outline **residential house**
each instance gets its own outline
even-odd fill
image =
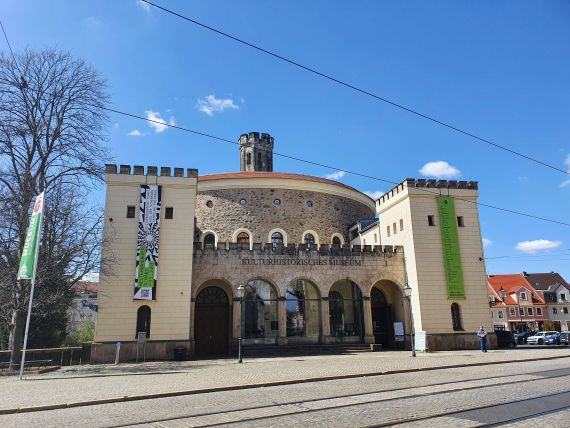
[[[513,332],[533,332],[542,330],[544,323],[548,322],[548,313],[544,300],[530,284],[525,280],[521,274],[514,275],[488,275],[489,298],[493,324],[496,329],[507,329]],[[504,315],[501,311],[505,311]]]
[[[522,272],[521,275],[526,281],[531,286],[536,290],[538,295],[545,301],[547,308],[549,321],[554,322],[554,327],[556,331],[570,331],[570,287],[566,281],[557,273],[552,272],[548,273],[532,273]]]
[[[77,283],[74,287],[76,294],[72,307],[68,310],[69,322],[68,330],[72,331],[76,329],[79,322],[90,318],[95,323],[98,309],[97,299],[98,299],[98,282],[82,282]]]

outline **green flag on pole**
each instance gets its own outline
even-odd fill
[[[44,202],[44,192],[42,192],[36,199],[25,242],[22,252],[21,260],[17,280],[26,279],[31,279],[33,276],[36,259],[36,254],[38,250],[38,246],[41,220]]]

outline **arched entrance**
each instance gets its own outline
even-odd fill
[[[210,286],[203,289],[197,296],[195,306],[195,355],[227,354],[229,343],[229,300],[227,295],[221,288],[214,286]]]
[[[388,303],[386,297],[382,291],[376,287],[372,287],[370,296],[373,331],[375,342],[377,344],[382,344],[383,349],[390,348],[395,348],[394,329],[392,315],[392,307]]]

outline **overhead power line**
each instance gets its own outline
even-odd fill
[[[238,42],[281,60],[339,84],[386,103],[433,122],[490,145],[526,159],[552,169],[560,172],[566,175],[570,175],[570,171],[566,171],[500,145],[433,118],[369,92],[308,67],[264,49],[206,25],[170,10],[145,0],[140,0],[146,3],[166,12],[214,32]]]
[[[506,258],[515,259],[525,258],[540,257],[551,257],[549,256],[555,257],[564,256],[567,254],[551,254],[553,253],[566,252],[570,251],[570,249],[563,249],[561,250],[543,251],[530,254],[506,255],[504,256],[489,257],[485,260],[498,259],[508,259]]]

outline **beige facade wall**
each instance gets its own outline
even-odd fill
[[[189,341],[189,337],[194,218],[197,179],[194,170],[188,170],[191,177],[138,175],[107,173],[105,177],[107,186],[104,233],[106,238],[103,249],[105,256],[113,258],[112,271],[101,274],[99,289],[99,310],[96,323],[95,342],[118,341],[135,341],[137,311],[140,306],[147,305],[151,308],[151,328],[150,341]],[[141,184],[159,184],[162,188],[161,217],[156,301],[133,300],[140,199],[140,188]],[[172,207],[174,212],[173,219],[165,219],[164,215],[166,207]],[[128,206],[135,206],[135,218],[126,218]]]
[[[459,304],[461,311],[462,327],[466,333],[477,331],[480,324],[491,330],[492,323],[489,309],[485,267],[479,217],[476,202],[478,195],[478,189],[440,188],[415,188],[412,180],[406,180],[391,191],[377,202],[377,208],[380,220],[381,240],[383,245],[403,245],[405,251],[409,284],[412,288],[412,305],[416,330],[422,330],[430,334],[454,333],[451,312],[451,304],[455,302]],[[455,197],[455,206],[456,216],[463,216],[464,227],[458,227],[458,232],[466,299],[448,299],[446,275],[437,201],[438,196]],[[435,226],[428,226],[428,216],[433,216]]]

